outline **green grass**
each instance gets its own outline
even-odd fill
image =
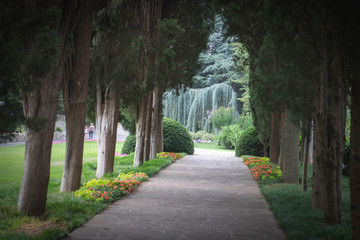
[[[225,147],[217,145],[216,143],[194,143],[194,147],[197,148],[212,150],[214,150],[229,151],[234,152],[234,150],[226,149]]]
[[[53,239],[58,239],[65,236],[67,232],[71,231],[85,222],[97,213],[104,209],[107,205],[103,203],[99,203],[86,202],[77,198],[71,193],[59,193],[63,168],[62,162],[65,154],[65,143],[54,144],[52,150],[50,177],[48,191],[46,211],[43,217],[31,217],[17,212],[17,204],[22,174],[24,158],[24,146],[18,146],[0,147],[0,170],[1,174],[0,189],[0,239],[22,239],[26,240]],[[140,167],[132,167],[134,154],[123,157],[119,157],[115,156],[114,173],[106,175],[104,178],[114,177],[123,172],[134,171],[138,172],[140,171],[152,176],[165,166],[169,165],[172,161],[168,159],[154,159],[145,163]],[[82,184],[94,178],[96,173],[96,166],[97,146],[97,142],[85,142],[84,149],[84,161],[81,180]],[[57,225],[52,229],[46,230],[35,237],[27,235],[18,231],[20,227],[29,223],[40,225],[47,221]],[[116,148],[116,152],[120,152],[123,144],[118,142]]]
[[[260,190],[270,205],[271,210],[273,211],[276,218],[281,229],[283,229],[289,240],[299,240],[318,239],[334,240],[343,239],[341,240],[351,239],[350,205],[350,196],[349,177],[343,177],[342,182],[342,225],[333,225],[324,223],[322,219],[322,211],[312,209],[311,194],[311,171],[312,171],[310,166],[308,175],[309,189],[303,194],[300,185],[279,183],[259,182]]]

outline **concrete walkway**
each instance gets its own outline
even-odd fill
[[[195,154],[181,159],[167,167],[155,176],[137,188],[136,192],[114,203],[79,228],[72,232],[67,239],[114,239],[123,240],[137,239],[141,240],[160,239],[168,240],[177,239],[205,240],[246,239],[263,240],[267,239],[276,240],[286,239],[285,235],[279,228],[276,221],[258,187],[250,174],[248,169],[239,158],[234,157],[234,153],[230,152],[196,149]]]

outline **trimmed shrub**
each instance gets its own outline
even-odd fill
[[[193,139],[200,140],[201,140],[203,136],[206,132],[204,131],[199,131],[195,133],[195,138]]]
[[[176,152],[178,153],[185,152],[190,155],[194,153],[194,144],[192,138],[186,128],[180,123],[174,120],[168,118],[164,118],[163,123],[163,131],[164,147],[164,151],[167,152]]]
[[[236,143],[235,150],[235,154],[236,156],[247,155],[259,156],[263,156],[263,146],[259,140],[259,137],[257,132],[256,131],[255,127],[250,127],[243,132],[238,139]]]
[[[215,137],[214,134],[210,133],[206,133],[202,136],[202,140],[206,141],[211,140],[209,141],[214,141]]]
[[[136,140],[136,136],[132,134],[130,134],[126,139],[122,148],[121,154],[129,154],[135,151]]]
[[[163,125],[163,130],[164,152],[173,152],[180,153],[185,152],[188,154],[194,154],[194,144],[192,138],[189,133],[184,126],[180,123],[171,119],[164,118]],[[121,154],[129,154],[135,151],[136,139],[136,135],[130,134],[125,141],[122,149]]]

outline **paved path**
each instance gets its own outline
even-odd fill
[[[267,239],[281,240],[286,239],[284,234],[278,227],[272,213],[245,165],[231,152],[217,151],[196,149],[195,154],[179,160],[164,169],[158,174],[137,188],[136,192],[112,204],[101,213],[95,216],[81,227],[72,232],[67,239],[99,239],[103,240],[108,239],[121,240],[139,239],[143,240],[160,239],[168,240],[177,239],[205,240],[246,239],[262,240]]]

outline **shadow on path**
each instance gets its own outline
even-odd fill
[[[167,239],[215,240],[232,239],[281,240],[286,239],[284,234],[279,228],[270,210],[255,181],[250,174],[248,169],[239,158],[234,157],[234,153],[230,152],[196,149],[194,155],[190,155],[165,168],[155,176],[137,188],[136,192],[114,203],[79,228],[72,232],[67,239],[99,239],[104,240],[119,239]]]

